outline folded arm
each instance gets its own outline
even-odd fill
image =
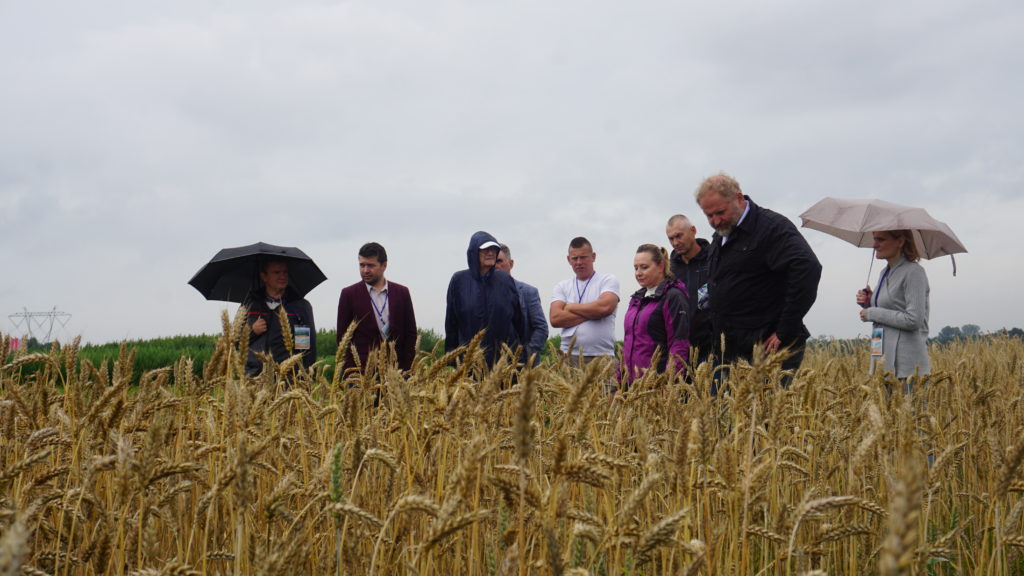
[[[588,320],[598,320],[615,312],[619,299],[614,292],[603,292],[595,301],[583,303],[556,301],[552,303],[550,310],[551,322],[552,326],[560,328],[567,328],[579,325]]]

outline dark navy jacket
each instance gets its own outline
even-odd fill
[[[267,322],[267,331],[260,335],[250,334],[249,351],[245,368],[247,374],[253,376],[260,374],[264,365],[256,353],[261,352],[269,352],[276,363],[282,363],[290,357],[285,345],[278,311],[267,307],[265,291],[261,288],[251,292],[243,304],[248,307],[249,321],[250,326],[262,317]],[[293,338],[296,326],[307,326],[310,330],[310,348],[304,352],[295,350],[303,353],[303,363],[308,369],[316,360],[316,331],[311,304],[306,300],[299,297],[288,287],[282,299],[282,304],[285,309]]]
[[[497,242],[491,234],[482,231],[474,233],[467,249],[468,269],[454,273],[448,286],[445,326],[445,351],[449,352],[460,346],[467,344],[480,330],[487,329],[482,343],[488,366],[492,366],[501,354],[501,346],[505,344],[514,349],[526,340],[519,294],[515,282],[508,273],[494,269],[481,276],[479,266],[479,246],[489,241]]]
[[[711,274],[709,286],[712,321],[716,334],[724,333],[751,342],[763,340],[774,332],[785,346],[802,346],[810,334],[802,322],[815,300],[822,267],[808,243],[789,219],[770,210],[761,208],[746,196],[750,209],[746,217],[732,232],[724,246],[721,237],[716,232],[710,247]]]

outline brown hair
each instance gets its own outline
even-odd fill
[[[898,240],[902,238],[904,241],[902,248],[902,254],[905,259],[910,262],[916,262],[920,259],[920,255],[914,239],[912,231],[908,229],[896,230],[886,231],[893,239]]]
[[[370,258],[377,258],[378,262],[382,264],[387,263],[388,259],[385,248],[377,242],[370,242],[365,244],[359,249],[358,256],[369,259]]]
[[[590,247],[592,250],[592,245],[589,240],[584,237],[580,236],[572,239],[569,246],[570,249],[578,249],[586,247]]]
[[[669,261],[669,255],[665,248],[652,244],[643,244],[638,247],[636,253],[639,254],[645,252],[649,254],[655,264],[661,266],[662,269],[666,278],[672,277],[671,271],[668,265]]]

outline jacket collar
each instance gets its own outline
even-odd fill
[[[701,249],[689,262],[684,262],[681,255],[674,248],[670,255],[670,262],[673,262],[683,264],[698,262],[706,259],[708,255],[707,253],[710,242],[703,238],[696,238],[695,240]]]
[[[670,286],[676,285],[679,288],[680,280],[674,277],[672,278],[667,278],[659,284],[655,291],[651,296],[647,296],[647,288],[642,287],[635,292],[632,296],[633,298],[653,300],[658,300],[663,296]]]
[[[908,262],[905,257],[901,254],[895,263],[887,266],[891,272],[902,266]]]

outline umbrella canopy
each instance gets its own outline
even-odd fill
[[[872,232],[879,231],[911,230],[920,256],[926,259],[968,252],[948,225],[933,218],[922,208],[910,207],[875,199],[841,199],[828,197],[820,201],[801,214],[802,226],[821,231],[861,247],[873,247]]]
[[[304,252],[294,247],[284,247],[259,242],[251,245],[221,249],[211,260],[196,273],[188,283],[200,291],[206,299],[241,303],[253,288],[259,286],[259,273],[260,265],[264,260],[271,259],[284,260],[288,265],[289,289],[295,292],[299,297],[303,297],[316,286],[325,281],[326,277],[316,264]]]

